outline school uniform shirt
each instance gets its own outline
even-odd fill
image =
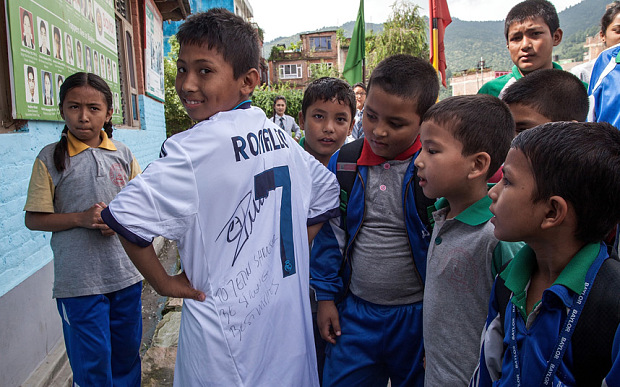
[[[68,156],[65,161],[66,169],[61,172],[57,172],[53,159],[54,149],[57,143],[50,144],[43,148],[35,160],[24,211],[50,213],[69,213],[86,211],[94,204],[100,202],[109,203],[131,178],[140,173],[140,167],[128,147],[118,141],[108,138],[105,132],[101,131],[101,144],[96,148],[92,148],[80,141],[69,132],[67,136],[68,144]],[[117,236],[103,236],[100,230],[77,227],[68,230],[53,232],[50,243],[54,256],[54,275],[53,298],[75,297],[107,293],[123,289],[143,279],[126,254]]]
[[[248,105],[235,110],[219,113],[189,129],[168,139],[162,148],[163,157],[151,163],[144,173],[133,180],[102,214],[106,223],[134,243],[146,246],[158,235],[177,241],[183,267],[192,286],[207,294],[204,302],[186,299],[181,320],[174,386],[318,386],[309,297],[309,250],[306,226],[325,221],[339,214],[339,187],[334,175],[305,151],[283,130],[268,119],[262,110]]]
[[[425,378],[425,386],[466,386],[476,366],[479,353],[480,333],[486,319],[488,308],[488,302],[495,276],[504,264],[510,260],[524,244],[499,241],[494,235],[494,226],[489,221],[493,216],[489,209],[492,200],[486,195],[453,218],[447,218],[450,208],[446,199],[440,199],[432,206],[434,225],[428,253],[424,294],[423,327],[426,359]]]
[[[490,81],[486,83],[479,89],[478,94],[487,94],[495,96],[501,99],[504,94],[506,89],[514,83],[523,77],[523,75],[517,66],[513,65],[511,73],[501,76]],[[562,66],[554,62],[552,64],[554,69],[562,70]],[[587,83],[583,85],[587,88]]]
[[[572,309],[574,295],[584,292],[587,272],[597,259],[607,259],[607,246],[603,243],[592,243],[583,247],[571,260],[551,287],[543,292],[542,298],[528,315],[526,310],[527,292],[532,274],[537,265],[534,251],[527,245],[520,251],[500,275],[512,295],[506,309],[505,320],[501,321],[498,303],[495,292],[491,293],[487,322],[483,330],[479,364],[470,381],[470,386],[514,386],[516,382],[516,371],[511,343],[511,323],[514,319],[514,335],[517,349],[516,356],[519,360],[521,386],[540,386],[544,380],[547,363],[555,353],[560,334],[564,331],[564,323]],[[572,357],[573,349],[572,341],[568,340],[566,350],[551,381],[553,386],[576,386],[572,367],[573,361]],[[609,355],[612,360],[612,366],[602,386],[620,386],[620,381],[617,377],[620,373],[620,329],[615,336],[613,350]]]
[[[282,117],[276,114],[271,120],[278,126],[291,136],[294,134],[295,139],[299,139],[301,136],[301,131],[294,118],[290,116],[285,114]]]
[[[354,123],[351,136],[355,139],[363,138],[364,134],[362,125],[363,117],[363,109],[359,110],[357,110],[354,119]]]
[[[618,88],[620,84],[620,44],[607,49],[600,54],[596,62],[592,72],[590,86],[588,92],[590,96],[590,111],[588,117],[588,121],[593,122],[607,122],[620,129],[620,92]]]

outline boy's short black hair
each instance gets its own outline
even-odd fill
[[[467,156],[480,152],[486,152],[490,157],[490,163],[486,178],[490,178],[500,167],[505,159],[515,132],[515,123],[507,105],[496,97],[489,95],[480,94],[449,97],[437,103],[429,109],[423,117],[423,121],[431,121],[449,130],[452,134],[463,146],[462,155]]]
[[[569,121],[573,120],[581,122],[586,121],[589,104],[587,91],[582,81],[570,72],[557,69],[542,69],[533,72],[522,78],[507,88],[501,100],[508,104],[522,104],[532,108],[551,121]]]
[[[302,114],[305,118],[308,107],[319,100],[324,101],[330,101],[334,100],[342,103],[350,109],[352,119],[355,116],[356,106],[355,96],[352,87],[346,82],[340,79],[329,77],[323,77],[311,82],[305,89],[302,104]]]
[[[191,15],[180,27],[176,36],[181,48],[186,44],[204,46],[210,49],[215,49],[233,69],[233,76],[237,79],[252,68],[259,69],[259,57],[258,36],[254,27],[238,16],[223,8],[213,8],[206,12]]]
[[[392,94],[405,99],[414,101],[416,104],[416,112],[421,118],[425,113],[437,100],[439,89],[439,80],[436,71],[428,61],[429,60],[402,54],[397,54],[384,59],[377,66],[372,72],[367,87],[369,93],[372,86],[378,86],[388,94]]]
[[[620,219],[620,201],[617,196],[620,191],[620,131],[608,123],[551,122],[520,133],[512,142],[512,147],[523,152],[529,161],[536,185],[533,202],[545,200],[556,194],[571,204],[575,211],[577,220],[575,237],[585,243],[597,242],[603,239]]]
[[[526,0],[514,6],[509,12],[505,20],[504,33],[505,33],[506,41],[508,41],[508,33],[511,25],[516,22],[521,22],[538,17],[541,17],[550,29],[550,33],[553,35],[560,26],[559,18],[555,6],[547,0]]]

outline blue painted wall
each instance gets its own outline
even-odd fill
[[[224,8],[234,13],[234,0],[190,0],[191,13],[205,12],[212,8]],[[163,23],[164,45],[164,56],[167,56],[170,51],[170,46],[168,42],[169,38],[177,33],[179,27],[184,21],[167,21]]]
[[[0,134],[0,214],[0,228],[2,232],[0,242],[0,297],[35,273],[52,260],[52,253],[48,243],[52,233],[30,231],[24,225],[24,206],[33,163],[38,153],[45,145],[57,141],[63,127],[62,122],[30,121],[20,132]],[[164,104],[142,95],[140,99],[141,129],[118,129],[114,131],[114,137],[129,146],[143,169],[153,160],[157,158],[162,144],[166,137],[165,128]]]

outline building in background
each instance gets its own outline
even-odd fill
[[[478,69],[464,70],[454,74],[449,80],[449,84],[452,88],[452,96],[469,95],[476,94],[482,85],[496,78],[509,73],[509,71],[495,71],[489,68],[484,68],[482,71]]]
[[[114,95],[114,137],[128,145],[143,168],[158,157],[161,145],[166,137],[164,110],[163,57],[163,22],[169,20],[181,20],[191,13],[188,0],[88,0],[81,1],[51,0],[40,2],[33,0],[4,0],[5,6],[0,8],[0,25],[9,27],[0,29],[0,138],[0,224],[2,248],[0,252],[0,346],[2,353],[0,364],[1,385],[5,387],[21,386],[50,354],[56,354],[63,349],[61,321],[52,297],[53,269],[50,233],[29,231],[24,225],[24,205],[33,162],[43,146],[59,140],[63,125],[58,110],[58,87],[67,76],[78,71],[96,72],[109,83]],[[25,13],[30,17],[34,44],[23,44],[21,18]],[[53,81],[51,87],[42,81],[51,75]]]
[[[343,45],[338,38],[336,30],[315,32],[300,35],[301,45],[293,50],[288,50],[284,47],[278,47],[272,50],[269,62],[269,84],[284,83],[288,83],[291,87],[302,90],[311,78],[313,70],[320,66],[332,68],[341,73],[345,63],[348,47]]]
[[[252,21],[253,17],[253,10],[248,0],[184,0],[189,1],[192,12],[193,13],[205,12],[212,8],[224,8],[241,17],[246,21]],[[182,21],[169,20],[164,23],[164,55],[167,56],[170,50],[170,46],[168,42],[169,38],[176,35],[179,27],[182,23]]]

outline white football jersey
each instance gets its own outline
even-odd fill
[[[338,215],[339,189],[335,176],[301,148],[292,138],[267,118],[261,109],[252,107],[219,113],[186,131],[169,138],[162,148],[162,158],[153,162],[124,189],[109,205],[110,212],[123,229],[120,234],[148,244],[158,235],[177,241],[183,267],[192,285],[206,294],[205,302],[185,300],[181,322],[174,386],[318,386],[309,297],[309,246],[306,226],[321,222]]]

